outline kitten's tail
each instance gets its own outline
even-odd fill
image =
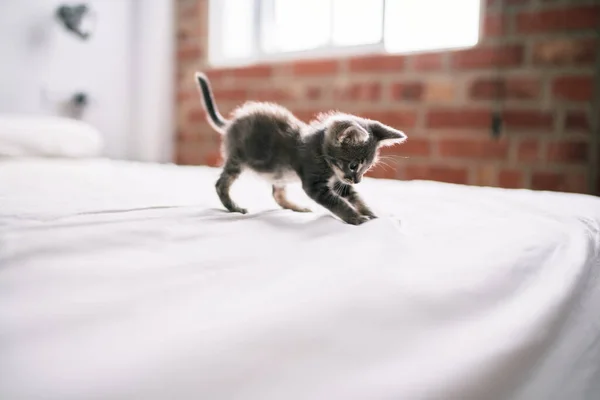
[[[208,121],[213,128],[218,132],[222,134],[224,133],[224,129],[227,124],[227,120],[220,114],[215,104],[209,81],[206,75],[196,71],[195,76],[196,82],[202,98],[204,106],[208,115]]]

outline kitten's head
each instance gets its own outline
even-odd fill
[[[404,142],[408,138],[404,133],[379,122],[345,114],[334,114],[326,116],[321,119],[325,126],[324,156],[333,170],[338,179],[349,184],[359,183],[364,175],[377,160],[378,151],[382,147]]]

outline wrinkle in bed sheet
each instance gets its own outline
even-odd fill
[[[252,211],[247,216],[222,212],[213,189],[218,170],[104,161],[32,161],[3,164],[0,174],[0,398],[5,399],[311,399],[596,399],[600,397],[600,200],[587,196],[467,187],[426,182],[365,181],[362,190],[381,218],[358,227],[344,225],[324,211],[304,215],[278,209],[265,185],[243,178],[232,193]],[[298,188],[290,195],[307,202]]]

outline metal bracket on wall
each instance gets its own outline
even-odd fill
[[[84,40],[88,39],[90,37],[92,29],[87,30],[82,27],[93,18],[95,23],[95,16],[86,4],[70,5],[65,5],[63,4],[57,8],[56,13],[57,18],[61,21],[65,28],[79,37]]]
[[[503,68],[500,62],[496,64],[495,76],[497,88],[497,92],[494,101],[494,110],[491,116],[490,127],[490,134],[493,139],[499,139],[503,133],[503,120],[504,98],[505,93],[503,79],[504,77]],[[508,21],[506,17],[504,0],[498,0],[500,12],[499,13],[502,19],[501,21],[503,28],[503,32],[508,32]]]

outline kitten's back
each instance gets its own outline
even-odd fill
[[[286,108],[273,103],[261,102],[248,102],[233,111],[231,120],[225,134],[224,147],[226,157],[232,156],[236,157],[252,168],[258,171],[271,171],[290,166],[294,162],[293,157],[301,141],[300,133],[305,124],[299,120]]]
[[[232,113],[232,119],[237,119],[261,115],[267,115],[275,119],[286,120],[292,121],[297,120],[293,114],[286,108],[274,103],[266,102],[248,101],[235,109]]]

